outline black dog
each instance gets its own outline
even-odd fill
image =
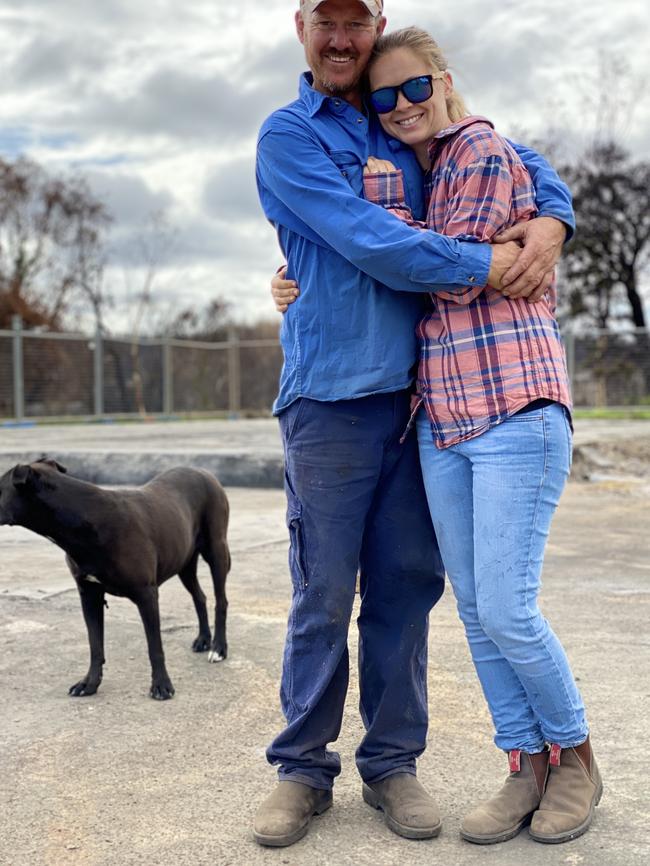
[[[70,696],[94,695],[101,682],[104,659],[104,593],[130,598],[137,605],[145,629],[152,672],[151,697],[160,700],[170,699],[175,692],[165,666],[160,629],[158,586],[177,573],[193,599],[199,622],[199,633],[191,648],[196,652],[209,651],[209,661],[221,661],[227,657],[225,580],[231,564],[226,537],[229,509],[224,489],[209,472],[179,467],[162,473],[142,487],[123,490],[104,489],[66,475],[66,469],[53,460],[42,459],[29,465],[17,465],[0,478],[0,524],[20,525],[52,540],[66,552],[68,566],[77,583],[90,644],[90,667],[85,677],[70,688]],[[198,582],[196,571],[199,554],[210,565],[216,600],[214,636],[211,640],[205,597]]]

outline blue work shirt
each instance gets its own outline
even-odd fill
[[[407,200],[415,217],[424,219],[423,174],[412,149],[385,134],[373,114],[366,116],[344,100],[314,91],[310,72],[301,77],[299,99],[273,113],[260,128],[257,155],[257,185],[264,213],[277,230],[279,242],[287,262],[287,278],[297,280],[301,293],[283,317],[281,336],[284,358],[279,393],[273,407],[276,415],[300,396],[322,401],[334,401],[405,389],[411,384],[418,353],[414,329],[422,314],[425,294],[434,288],[461,289],[470,284],[486,285],[491,258],[490,245],[456,240],[409,227],[382,208],[363,199],[363,169],[369,155],[389,160],[403,170]],[[531,150],[516,147],[533,178],[540,215],[553,216],[574,227],[570,193],[547,163]]]

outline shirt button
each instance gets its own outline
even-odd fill
[[[359,123],[364,123],[364,119],[362,118],[358,118],[357,121]]]
[[[340,100],[335,100],[334,103],[334,105],[338,107],[341,103]]]
[[[475,276],[471,276],[468,278],[468,282],[470,283],[474,283],[476,280]]]

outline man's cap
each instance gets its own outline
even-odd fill
[[[362,2],[373,16],[379,15],[383,9],[383,0],[358,0]],[[301,0],[301,7],[309,12],[313,12],[324,0]]]

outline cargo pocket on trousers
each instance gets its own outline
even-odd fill
[[[293,582],[296,589],[305,590],[308,584],[305,563],[305,550],[302,517],[302,507],[300,501],[291,490],[287,487],[286,491],[288,504],[287,511],[287,524],[289,531],[290,540],[289,563]]]

